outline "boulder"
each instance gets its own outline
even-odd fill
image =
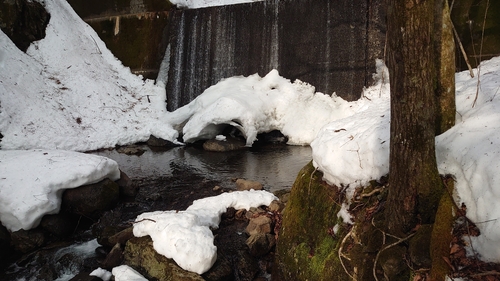
[[[134,183],[124,172],[120,170],[120,179],[116,181],[119,187],[119,194],[127,197],[134,197],[137,195],[138,191],[138,186],[134,184]]]
[[[123,261],[123,251],[121,246],[118,242],[111,250],[101,264],[103,268],[109,271],[110,271],[115,267],[121,265]]]
[[[149,236],[143,237],[135,237],[127,241],[124,253],[124,264],[125,264],[139,270],[146,278],[150,279],[155,278],[161,281],[165,280],[192,281],[203,281],[204,279],[199,275],[195,273],[183,270],[172,260],[156,252],[156,251],[153,247],[153,242]]]
[[[68,236],[74,231],[76,224],[76,220],[69,215],[64,213],[58,213],[60,214],[45,215],[42,219],[39,226],[44,230],[54,236],[58,238],[63,238]]]
[[[276,200],[275,200],[271,202],[269,206],[269,211],[272,212],[282,212],[285,206],[285,204],[280,201]]]
[[[258,216],[259,216],[263,215],[267,213],[267,211],[259,207],[259,208],[252,207],[247,211],[245,213],[245,217],[249,220]]]
[[[11,233],[11,241],[12,245],[16,251],[23,253],[27,253],[36,249],[44,245],[46,238],[42,230],[35,228],[37,229],[27,230],[22,229]]]
[[[271,234],[267,233],[258,233],[253,235],[252,235],[247,239],[246,244],[249,248],[249,250],[250,254],[256,257],[262,256],[270,252],[270,251],[276,244],[275,236]]]
[[[129,227],[109,237],[108,240],[109,244],[118,244],[125,245],[128,240],[134,237],[133,232],[133,227]]]
[[[237,190],[240,191],[250,190],[252,189],[257,190],[261,190],[263,189],[263,185],[259,182],[250,180],[242,179],[238,179],[236,180]]]
[[[246,149],[246,143],[242,140],[234,138],[227,138],[224,140],[220,140],[214,139],[205,141],[203,144],[203,148],[208,151],[219,152],[223,152],[239,150]]]
[[[138,156],[142,155],[145,151],[146,150],[137,145],[129,145],[127,146],[119,147],[115,150],[119,153],[122,153],[128,155],[134,155]]]
[[[1,223],[0,226],[0,252],[3,253],[0,257],[0,264],[3,264],[10,255],[11,254],[13,250],[11,246],[11,242],[10,233]]]
[[[118,184],[108,178],[97,183],[83,186],[77,188],[65,190],[62,197],[62,210],[75,214],[94,219],[97,219],[104,211],[109,210],[115,206],[119,198],[119,189]]]
[[[271,233],[271,232],[273,228],[272,224],[272,220],[269,217],[265,216],[257,216],[259,217],[252,218],[246,228],[246,232],[251,236],[257,234],[266,234]]]
[[[157,147],[171,147],[178,146],[176,145],[170,141],[160,138],[151,135],[147,142],[146,142],[148,146]]]

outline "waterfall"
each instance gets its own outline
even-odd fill
[[[167,94],[168,110],[172,111],[188,103],[210,86],[225,78],[240,75],[246,76],[256,73],[263,76],[273,69],[277,69],[281,75],[291,80],[299,79],[315,86],[317,91],[329,94],[334,92],[348,100],[355,100],[359,97],[364,86],[368,86],[371,75],[375,70],[375,59],[381,52],[372,46],[383,47],[384,30],[380,30],[380,25],[371,24],[373,20],[367,16],[383,18],[382,11],[375,15],[368,13],[368,10],[383,11],[383,9],[373,9],[373,5],[381,5],[378,1],[358,0],[268,0],[268,1],[186,10],[176,10],[171,13],[168,31],[169,45],[162,68],[169,73],[164,75]],[[368,31],[382,36],[367,37]],[[368,40],[382,41],[376,44]]]

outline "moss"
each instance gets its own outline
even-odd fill
[[[449,257],[450,249],[450,244],[452,240],[452,229],[455,218],[454,213],[455,205],[449,192],[453,189],[453,179],[445,179],[446,185],[449,191],[444,193],[441,199],[437,213],[431,236],[431,241],[430,250],[432,263],[431,276],[431,280],[437,281],[444,280],[449,271],[449,266],[442,257]]]
[[[135,237],[127,241],[124,253],[124,263],[138,270],[150,280],[154,278],[154,280],[167,281],[173,280],[178,281],[188,280],[191,281],[199,280],[200,281],[204,280],[201,276],[195,273],[183,270],[172,260],[162,255],[157,253],[153,247],[153,242],[149,236],[139,238]]]
[[[342,225],[341,220],[336,216],[341,207],[338,203],[339,195],[336,188],[328,185],[322,181],[322,174],[314,169],[313,164],[309,163],[299,173],[291,191],[290,198],[283,216],[283,222],[277,246],[276,263],[279,269],[281,277],[285,280],[349,280],[349,276],[345,272],[338,260],[338,248],[343,237],[347,232],[345,228],[339,226],[339,230],[334,236],[331,230],[337,224]]]

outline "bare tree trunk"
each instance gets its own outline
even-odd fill
[[[436,210],[439,199],[428,201],[434,191],[439,189],[441,183],[437,168],[435,154],[435,127],[437,108],[435,92],[437,79],[436,58],[434,44],[435,0],[390,0],[388,11],[388,65],[390,74],[391,100],[391,125],[390,136],[391,140],[390,155],[389,190],[386,212],[387,225],[390,232],[401,235],[407,233],[419,223],[432,223],[434,213],[430,209]]]

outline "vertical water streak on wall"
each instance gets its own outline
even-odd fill
[[[156,83],[162,82],[165,86],[168,80],[168,73],[170,66],[170,58],[171,48],[171,44],[168,44],[166,48],[165,54],[161,63],[156,81]]]
[[[367,85],[367,78],[375,71],[373,58],[380,57],[377,49],[382,44],[370,42],[380,40],[378,26],[372,27],[371,23],[377,23],[368,12],[377,1],[355,0],[268,0],[267,1],[190,10],[175,10],[171,15],[170,33],[171,55],[168,81],[166,86],[168,110],[172,111],[188,103],[207,88],[225,78],[238,75],[247,76],[256,73],[263,76],[273,69],[277,69],[281,75],[291,80],[299,79],[315,86],[317,91],[329,94],[334,93],[348,100],[354,100],[360,97],[363,87]]]
[[[269,37],[266,39],[270,42],[267,44],[262,44],[271,48],[267,49],[262,47],[262,58],[268,58],[267,69],[279,69],[279,10],[280,6],[279,4],[280,0],[275,0],[273,1],[264,1],[264,17],[272,19],[269,25],[269,31],[265,33],[267,33]],[[266,52],[270,52],[268,56],[266,56]],[[266,75],[264,73],[260,75]],[[269,3],[269,5],[266,4]]]
[[[184,58],[185,38],[185,28],[186,22],[184,13],[173,15],[169,25],[170,28],[177,31],[175,36],[171,36],[172,46],[169,53],[165,54],[171,57],[169,65],[167,85],[167,108],[173,108],[175,109],[182,106],[180,99],[182,96],[177,94],[183,91],[181,91],[183,83],[183,70],[184,66],[183,62]]]

